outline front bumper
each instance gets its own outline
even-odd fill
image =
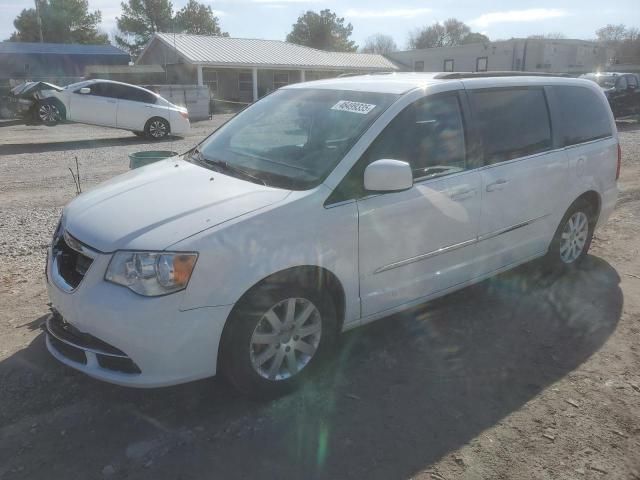
[[[183,311],[179,309],[184,291],[161,297],[145,297],[138,295],[126,288],[104,281],[103,277],[111,256],[107,254],[98,254],[80,284],[72,291],[65,290],[52,279],[52,255],[49,251],[47,265],[47,289],[53,309],[78,332],[82,339],[85,334],[106,345],[106,352],[92,344],[71,340],[68,348],[80,350],[79,354],[60,345],[61,339],[54,336],[50,330],[47,334],[47,348],[53,356],[63,363],[95,378],[120,385],[136,387],[157,387],[177,384],[212,376],[216,374],[218,348],[224,324],[233,306],[205,307]],[[101,354],[120,353],[121,360],[101,361]],[[123,368],[123,363],[135,365],[135,369]]]

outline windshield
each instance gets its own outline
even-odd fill
[[[614,88],[616,83],[617,76],[611,75],[587,75],[583,78],[593,81],[603,88]]]
[[[285,89],[274,92],[240,114],[206,140],[199,148],[201,162],[222,162],[226,165],[249,173],[265,184],[297,190],[312,188],[324,179],[344,156],[362,134],[383,111],[399,97],[393,94],[317,89]]]

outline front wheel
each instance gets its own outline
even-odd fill
[[[221,344],[221,368],[224,374],[237,389],[248,395],[262,397],[273,397],[289,392],[299,385],[323,359],[334,345],[337,326],[335,307],[331,297],[322,292],[298,286],[278,287],[264,285],[254,290],[232,313]]]
[[[147,123],[145,127],[145,133],[147,137],[158,140],[166,138],[170,132],[170,127],[169,123],[164,119],[159,117],[155,117],[150,119]]]
[[[47,101],[43,101],[38,104],[36,108],[36,115],[38,120],[42,123],[46,125],[51,126],[55,125],[62,121],[63,117],[60,107],[54,102]]]
[[[563,271],[577,266],[586,256],[591,244],[597,218],[593,207],[588,201],[578,200],[568,210],[560,223],[545,259],[547,266],[556,271]]]

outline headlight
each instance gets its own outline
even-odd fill
[[[146,296],[158,296],[176,292],[183,289],[187,286],[197,259],[198,253],[172,252],[150,252],[118,251],[113,256],[110,262],[105,275],[106,280],[129,288],[136,293]]]

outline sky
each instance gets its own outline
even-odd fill
[[[453,2],[430,0],[254,0],[203,0],[203,3],[210,5],[218,15],[223,30],[235,37],[274,39],[284,39],[299,15],[308,10],[330,9],[353,25],[352,39],[360,46],[369,35],[383,33],[392,36],[400,49],[406,48],[409,33],[423,26],[454,17],[470,25],[474,31],[482,32],[493,40],[541,34],[561,32],[568,38],[593,39],[597,29],[609,23],[640,27],[640,0],[571,0],[542,3],[538,1],[509,1],[501,0],[489,1],[457,0]],[[13,20],[23,8],[31,8],[34,2],[25,0],[0,0],[0,39],[6,39],[13,31]],[[101,10],[103,19],[101,29],[111,35],[116,29],[116,17],[121,13],[120,2],[116,0],[89,0],[89,10]],[[173,0],[174,11],[183,6],[189,0]]]

